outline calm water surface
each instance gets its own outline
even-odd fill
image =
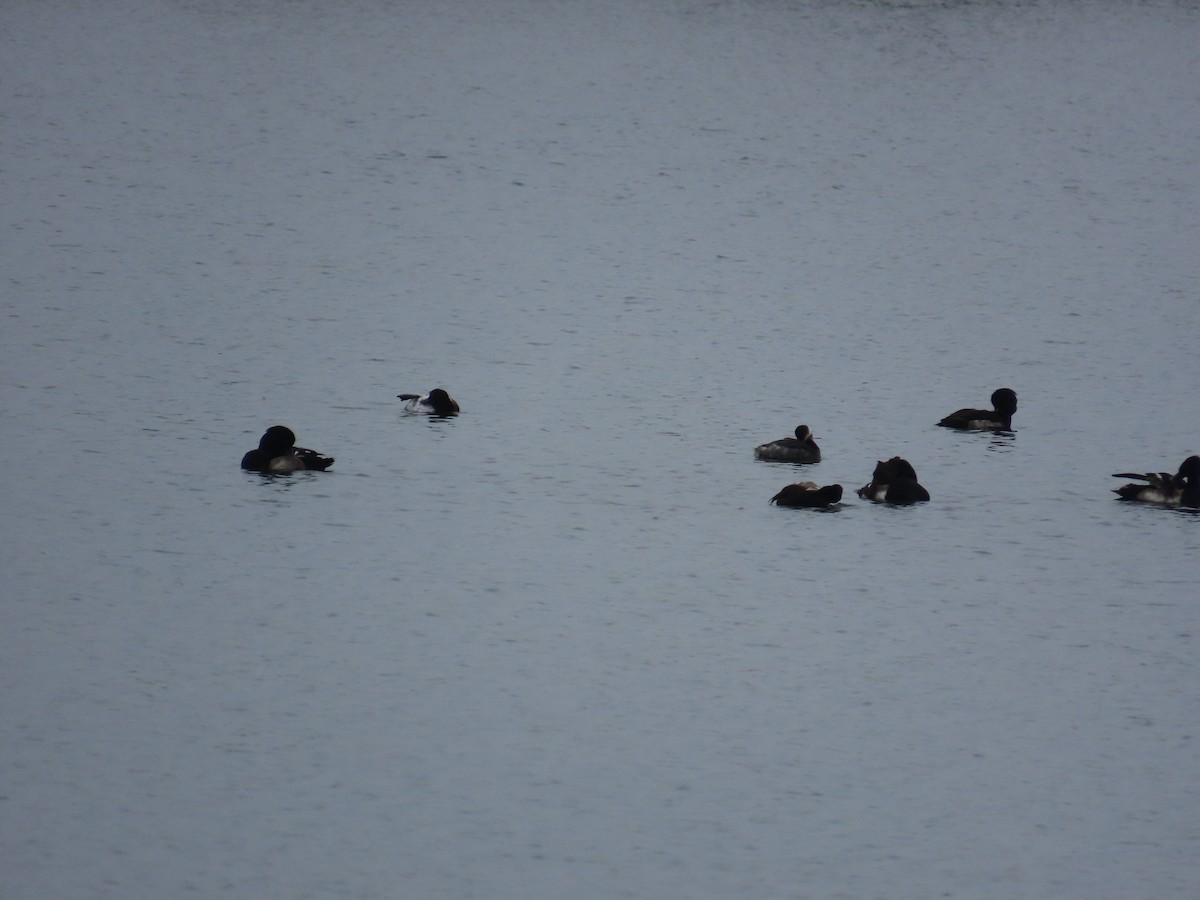
[[[0,16],[4,270],[1,408],[11,465],[4,481],[0,893],[7,897],[795,897],[1191,897],[1200,874],[1196,656],[1199,516],[1115,503],[1111,471],[1167,469],[1200,450],[1196,355],[1200,229],[1200,15],[1191,4],[585,3],[55,3],[7,3]],[[331,471],[271,479],[239,471],[236,461],[276,421],[338,460]],[[915,508],[872,507],[853,496],[878,459],[900,454],[912,460],[934,501]],[[933,423],[1007,384],[1021,395],[1014,436],[956,435]],[[752,447],[810,424],[826,458],[810,468],[755,462]],[[848,501],[831,513],[773,508],[767,498],[800,479],[845,484]],[[394,394],[447,386],[464,409],[451,421],[403,414]]]

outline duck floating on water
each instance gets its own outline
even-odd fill
[[[1116,473],[1113,477],[1131,479],[1147,483],[1141,484],[1128,484],[1114,490],[1120,500],[1135,501],[1170,507],[1200,508],[1200,456],[1193,455],[1184,460],[1176,474],[1165,473]]]
[[[815,508],[828,508],[840,502],[843,494],[843,488],[841,484],[836,484],[820,487],[815,482],[802,482],[787,485],[768,502],[781,506]]]
[[[993,405],[993,410],[985,410],[966,408],[958,410],[939,421],[939,426],[961,430],[1011,431],[1011,420],[1017,408],[1017,395],[1011,388],[1002,388],[994,391],[990,398]]]
[[[872,481],[857,491],[858,496],[876,502],[902,505],[931,500],[928,491],[918,482],[915,470],[907,460],[897,456],[885,461],[878,461],[873,474]]]
[[[810,428],[803,424],[796,427],[794,438],[783,438],[754,448],[755,459],[807,464],[819,462],[821,458],[821,451],[815,442]]]
[[[295,436],[291,429],[280,425],[275,425],[267,429],[260,440],[258,448],[247,452],[242,458],[241,468],[252,471],[275,474],[284,474],[302,470],[324,471],[335,462],[334,458],[322,456],[311,449],[295,446]]]
[[[431,414],[437,416],[450,416],[458,414],[460,410],[459,404],[442,388],[437,388],[430,391],[428,395],[408,394],[398,394],[398,398],[407,401],[404,408],[407,412]]]

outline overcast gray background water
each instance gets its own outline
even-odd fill
[[[1195,3],[371,2],[4,2],[0,6],[4,478],[1,482],[0,894],[7,898],[681,898],[1192,898],[1200,873],[1196,561],[1200,516],[1115,503],[1111,471],[1173,468],[1200,448],[1196,350],[1200,229],[1200,15]],[[266,480],[236,467],[266,426],[279,422],[337,461],[332,471]],[[906,510],[867,505],[850,493],[893,453],[912,460],[934,501]],[[952,434],[933,423],[1007,384],[1022,398],[1013,437]],[[848,502],[835,513],[773,508],[767,498],[799,477],[845,484]],[[754,462],[752,447],[811,424],[826,460],[806,469]],[[445,385],[464,407],[454,421],[403,415],[394,394]]]

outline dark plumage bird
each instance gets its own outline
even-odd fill
[[[778,461],[797,463],[815,463],[821,461],[821,452],[814,440],[810,428],[805,425],[799,425],[795,430],[795,438],[784,438],[755,447],[754,453],[756,458],[761,460]]]
[[[928,491],[918,483],[915,470],[908,461],[897,456],[887,461],[878,461],[871,482],[857,491],[858,496],[876,502],[895,504],[907,504],[931,500]]]
[[[1200,456],[1190,456],[1181,465],[1176,474],[1162,473],[1135,474],[1131,473],[1117,473],[1113,477],[1133,479],[1147,483],[1141,484],[1128,484],[1114,490],[1121,500],[1136,501],[1171,507],[1182,507],[1195,508],[1200,507]]]
[[[948,415],[939,422],[939,426],[962,430],[977,430],[1010,431],[1012,417],[1017,409],[1017,394],[1009,388],[1000,388],[990,395],[994,410],[984,410],[965,408]]]
[[[258,448],[246,453],[241,462],[242,469],[260,472],[279,474],[305,470],[324,471],[335,462],[334,458],[322,456],[313,450],[295,446],[295,435],[288,427],[276,425],[267,429],[260,440]]]
[[[768,502],[781,506],[819,508],[827,508],[841,501],[843,490],[842,485],[836,484],[820,487],[812,482],[801,482],[786,486]]]
[[[399,394],[397,398],[408,401],[403,408],[408,412],[432,414],[436,416],[449,416],[458,414],[460,410],[459,404],[443,389],[437,388],[426,395],[410,394]]]

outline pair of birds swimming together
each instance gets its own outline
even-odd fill
[[[897,456],[885,461],[878,461],[871,481],[857,491],[858,496],[872,501],[901,505],[930,500],[930,494],[918,481],[914,467],[906,460]],[[1010,431],[1013,413],[1017,410],[1017,395],[1010,388],[1001,388],[992,393],[991,400],[994,409],[986,410],[968,408],[960,409],[939,421],[939,426],[962,430]],[[795,438],[786,438],[756,447],[755,455],[757,459],[798,463],[820,462],[821,454],[807,425],[799,425],[795,432]],[[802,482],[787,486],[771,499],[771,503],[784,506],[826,508],[840,502],[844,488],[837,484],[821,487],[812,482]]]
[[[1017,408],[1017,397],[1014,391],[1008,388],[1000,388],[991,395],[993,410],[963,408],[938,421],[939,426],[962,430],[1010,431],[1012,417]],[[810,428],[806,425],[800,425],[795,429],[795,438],[785,438],[755,447],[755,455],[758,459],[799,463],[813,463],[821,461],[821,453],[813,438]]]
[[[258,448],[247,452],[243,457],[240,467],[247,470],[271,474],[286,474],[303,470],[325,471],[335,462],[334,458],[324,456],[310,449],[295,446],[295,435],[288,427],[276,425],[267,429],[260,440]],[[399,394],[398,398],[407,401],[403,409],[408,412],[429,414],[439,418],[455,415],[460,411],[459,405],[444,389],[436,388],[426,395],[410,394]]]
[[[871,501],[899,505],[904,505],[931,500],[928,491],[918,482],[915,470],[907,460],[897,456],[885,461],[878,461],[871,480],[868,484],[857,490],[858,496]],[[840,502],[843,494],[843,485],[835,484],[821,487],[812,482],[802,482],[787,485],[768,502],[782,506],[817,508],[828,508]]]

